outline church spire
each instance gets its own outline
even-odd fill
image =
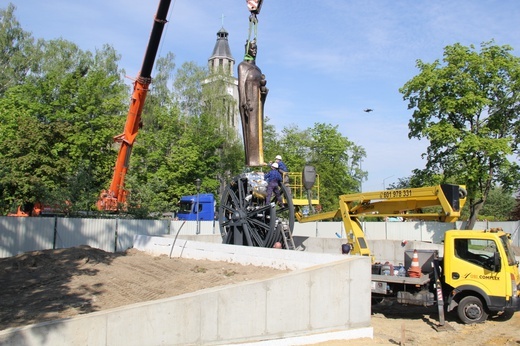
[[[211,56],[208,60],[208,67],[211,72],[218,72],[219,68],[221,68],[223,72],[227,72],[229,75],[233,75],[234,65],[235,61],[231,54],[231,52],[228,41],[228,32],[222,27],[217,33],[217,40],[213,52]]]

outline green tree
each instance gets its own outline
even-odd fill
[[[405,177],[403,178],[398,178],[398,182],[396,182],[389,184],[389,189],[401,189],[413,187],[411,185],[411,177]]]
[[[202,111],[202,85],[204,81],[208,76],[206,70],[198,66],[193,62],[185,62],[176,73],[174,85],[175,100],[179,107],[183,115],[190,116],[198,116]]]
[[[113,166],[111,144],[115,126],[122,123],[117,116],[120,111],[125,88],[120,77],[116,62],[118,58],[112,48],[105,47],[94,54],[82,51],[75,44],[62,40],[43,41],[39,39],[37,53],[30,57],[35,63],[31,74],[20,84],[9,88],[0,100],[0,133],[11,140],[0,143],[0,156],[9,173],[1,177],[2,192],[5,205],[39,201],[46,204],[59,205],[67,200],[77,207],[85,208],[96,199],[91,195],[98,194],[106,179],[105,169]]]
[[[280,134],[277,133],[275,126],[269,123],[270,119],[266,117],[264,124],[264,157],[267,162],[273,162],[276,155],[282,155],[284,163],[288,166],[289,170],[293,172],[301,172],[306,164],[312,160],[311,151],[312,141],[310,129],[301,129],[295,125],[291,125],[282,129]]]
[[[359,181],[364,178],[364,174],[360,168],[359,162],[365,156],[365,152],[363,148],[356,145],[347,138],[342,136],[337,129],[339,127],[328,124],[316,123],[310,131],[312,140],[311,157],[310,163],[314,164],[320,176],[320,202],[325,210],[330,210],[338,207],[338,196],[352,192],[357,192],[360,186]]]
[[[480,219],[486,219],[489,221],[506,221],[510,220],[515,207],[516,201],[512,194],[506,192],[500,187],[496,187],[490,191],[486,203],[481,210],[480,215]]]
[[[127,186],[131,191],[131,204],[140,206],[139,213],[152,213],[176,210],[177,204],[181,196],[196,193],[195,178],[201,179],[202,183],[200,192],[219,193],[220,183],[227,183],[227,178],[238,171],[238,164],[243,162],[243,150],[239,145],[236,131],[230,127],[228,120],[229,111],[234,108],[232,97],[225,91],[225,81],[221,75],[208,76],[206,71],[193,63],[185,63],[176,71],[172,89],[168,86],[175,67],[173,54],[157,60],[157,72],[143,112],[143,127],[133,152],[131,164],[132,169],[128,173]]]
[[[0,9],[0,96],[2,96],[8,88],[21,84],[24,80],[27,74],[31,71],[34,66],[34,40],[30,33],[23,30],[14,15],[16,7],[10,3],[5,10]]]
[[[517,191],[516,198],[516,203],[511,214],[511,219],[512,221],[516,221],[520,220],[520,191]]]
[[[301,172],[306,164],[313,165],[320,177],[320,200],[323,210],[333,210],[338,208],[338,199],[340,195],[360,191],[361,182],[366,179],[367,173],[361,169],[361,161],[366,155],[364,148],[356,145],[338,132],[338,127],[330,124],[316,123],[314,127],[302,130],[294,125],[285,128],[278,134],[275,128],[269,122],[267,118],[264,128],[264,144],[266,157],[272,159],[278,154],[282,155],[284,161],[292,172]]]
[[[178,169],[169,164],[169,156],[177,154],[174,149],[184,128],[179,111],[174,102],[174,95],[169,85],[172,81],[172,75],[175,68],[174,53],[169,53],[164,57],[158,58],[156,62],[155,74],[142,113],[142,126],[134,146],[125,186],[130,193],[127,201],[131,208],[132,213],[146,216],[150,213],[174,210],[178,201],[175,197],[175,187],[179,184],[173,178],[172,172]]]
[[[417,65],[420,73],[405,84],[400,90],[404,99],[409,101],[408,108],[413,110],[413,116],[409,123],[409,138],[427,138],[430,143],[425,154],[427,160],[426,169],[414,171],[415,181],[419,180],[424,184],[435,184],[449,182],[467,185],[470,216],[467,228],[472,228],[492,188],[500,184],[507,192],[519,186],[520,174],[518,164],[511,159],[518,153],[520,124],[519,120],[520,74],[520,59],[511,54],[512,48],[508,46],[495,46],[492,42],[482,43],[480,52],[473,46],[467,47],[457,44],[445,48],[443,62],[437,60],[430,64],[418,60]]]
[[[228,87],[234,84],[235,80],[225,69],[220,68],[208,75],[203,82],[202,95],[202,119],[207,116],[212,121],[208,123],[215,127],[208,133],[211,137],[208,142],[218,146],[215,148],[218,159],[211,166],[211,176],[216,177],[218,184],[216,192],[222,194],[232,177],[243,169],[244,161],[244,149],[239,137],[239,133],[237,130],[240,126],[240,122],[235,123],[235,116],[238,112],[238,106],[232,95],[228,91]]]

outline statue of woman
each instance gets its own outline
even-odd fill
[[[238,81],[239,103],[239,110],[241,115],[243,135],[245,151],[245,158],[246,166],[260,166],[264,165],[263,150],[263,134],[264,104],[268,91],[265,78],[255,61],[257,53],[257,49],[256,40],[246,42],[246,53],[244,59],[238,66]]]

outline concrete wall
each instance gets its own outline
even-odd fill
[[[136,248],[152,254],[199,259],[222,260],[245,264],[266,265],[294,270],[269,279],[204,290],[167,299],[137,304],[112,310],[84,315],[80,317],[8,330],[0,332],[0,344],[5,345],[226,345],[233,343],[262,342],[268,344],[298,345],[335,339],[348,339],[374,336],[370,321],[370,259],[361,257],[313,253],[206,243],[181,239],[138,236],[134,244]]]
[[[438,244],[428,243],[417,241],[408,241],[404,245],[402,241],[384,240],[367,240],[368,245],[374,256],[375,261],[383,263],[387,261],[394,264],[404,263],[405,251],[414,249],[427,250],[438,250],[439,256],[443,256],[443,244]],[[345,243],[345,239],[335,238],[323,238],[297,236],[293,237],[298,251],[294,253],[304,252],[308,253],[338,255],[341,255],[341,245]],[[203,241],[209,243],[220,243],[223,239],[218,235],[201,235],[197,236],[183,236],[184,239]],[[247,251],[248,247],[242,251]]]

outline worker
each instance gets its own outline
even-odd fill
[[[269,172],[265,173],[264,178],[268,182],[267,188],[266,203],[269,204],[271,200],[272,193],[274,192],[279,206],[283,207],[283,204],[280,192],[279,185],[282,181],[282,177],[278,170],[278,164],[275,162],[271,164],[271,169]]]
[[[289,187],[289,177],[287,173],[289,172],[289,170],[287,166],[282,160],[282,156],[280,155],[276,155],[275,160],[275,161],[278,165],[278,170],[282,176],[282,180],[285,186]]]
[[[275,242],[273,246],[273,248],[280,249],[282,248],[282,246],[281,242]]]
[[[279,171],[283,171],[285,174],[285,172],[289,172],[289,170],[286,164],[282,161],[282,156],[280,155],[278,155],[275,157],[275,161],[278,165],[279,169]]]

